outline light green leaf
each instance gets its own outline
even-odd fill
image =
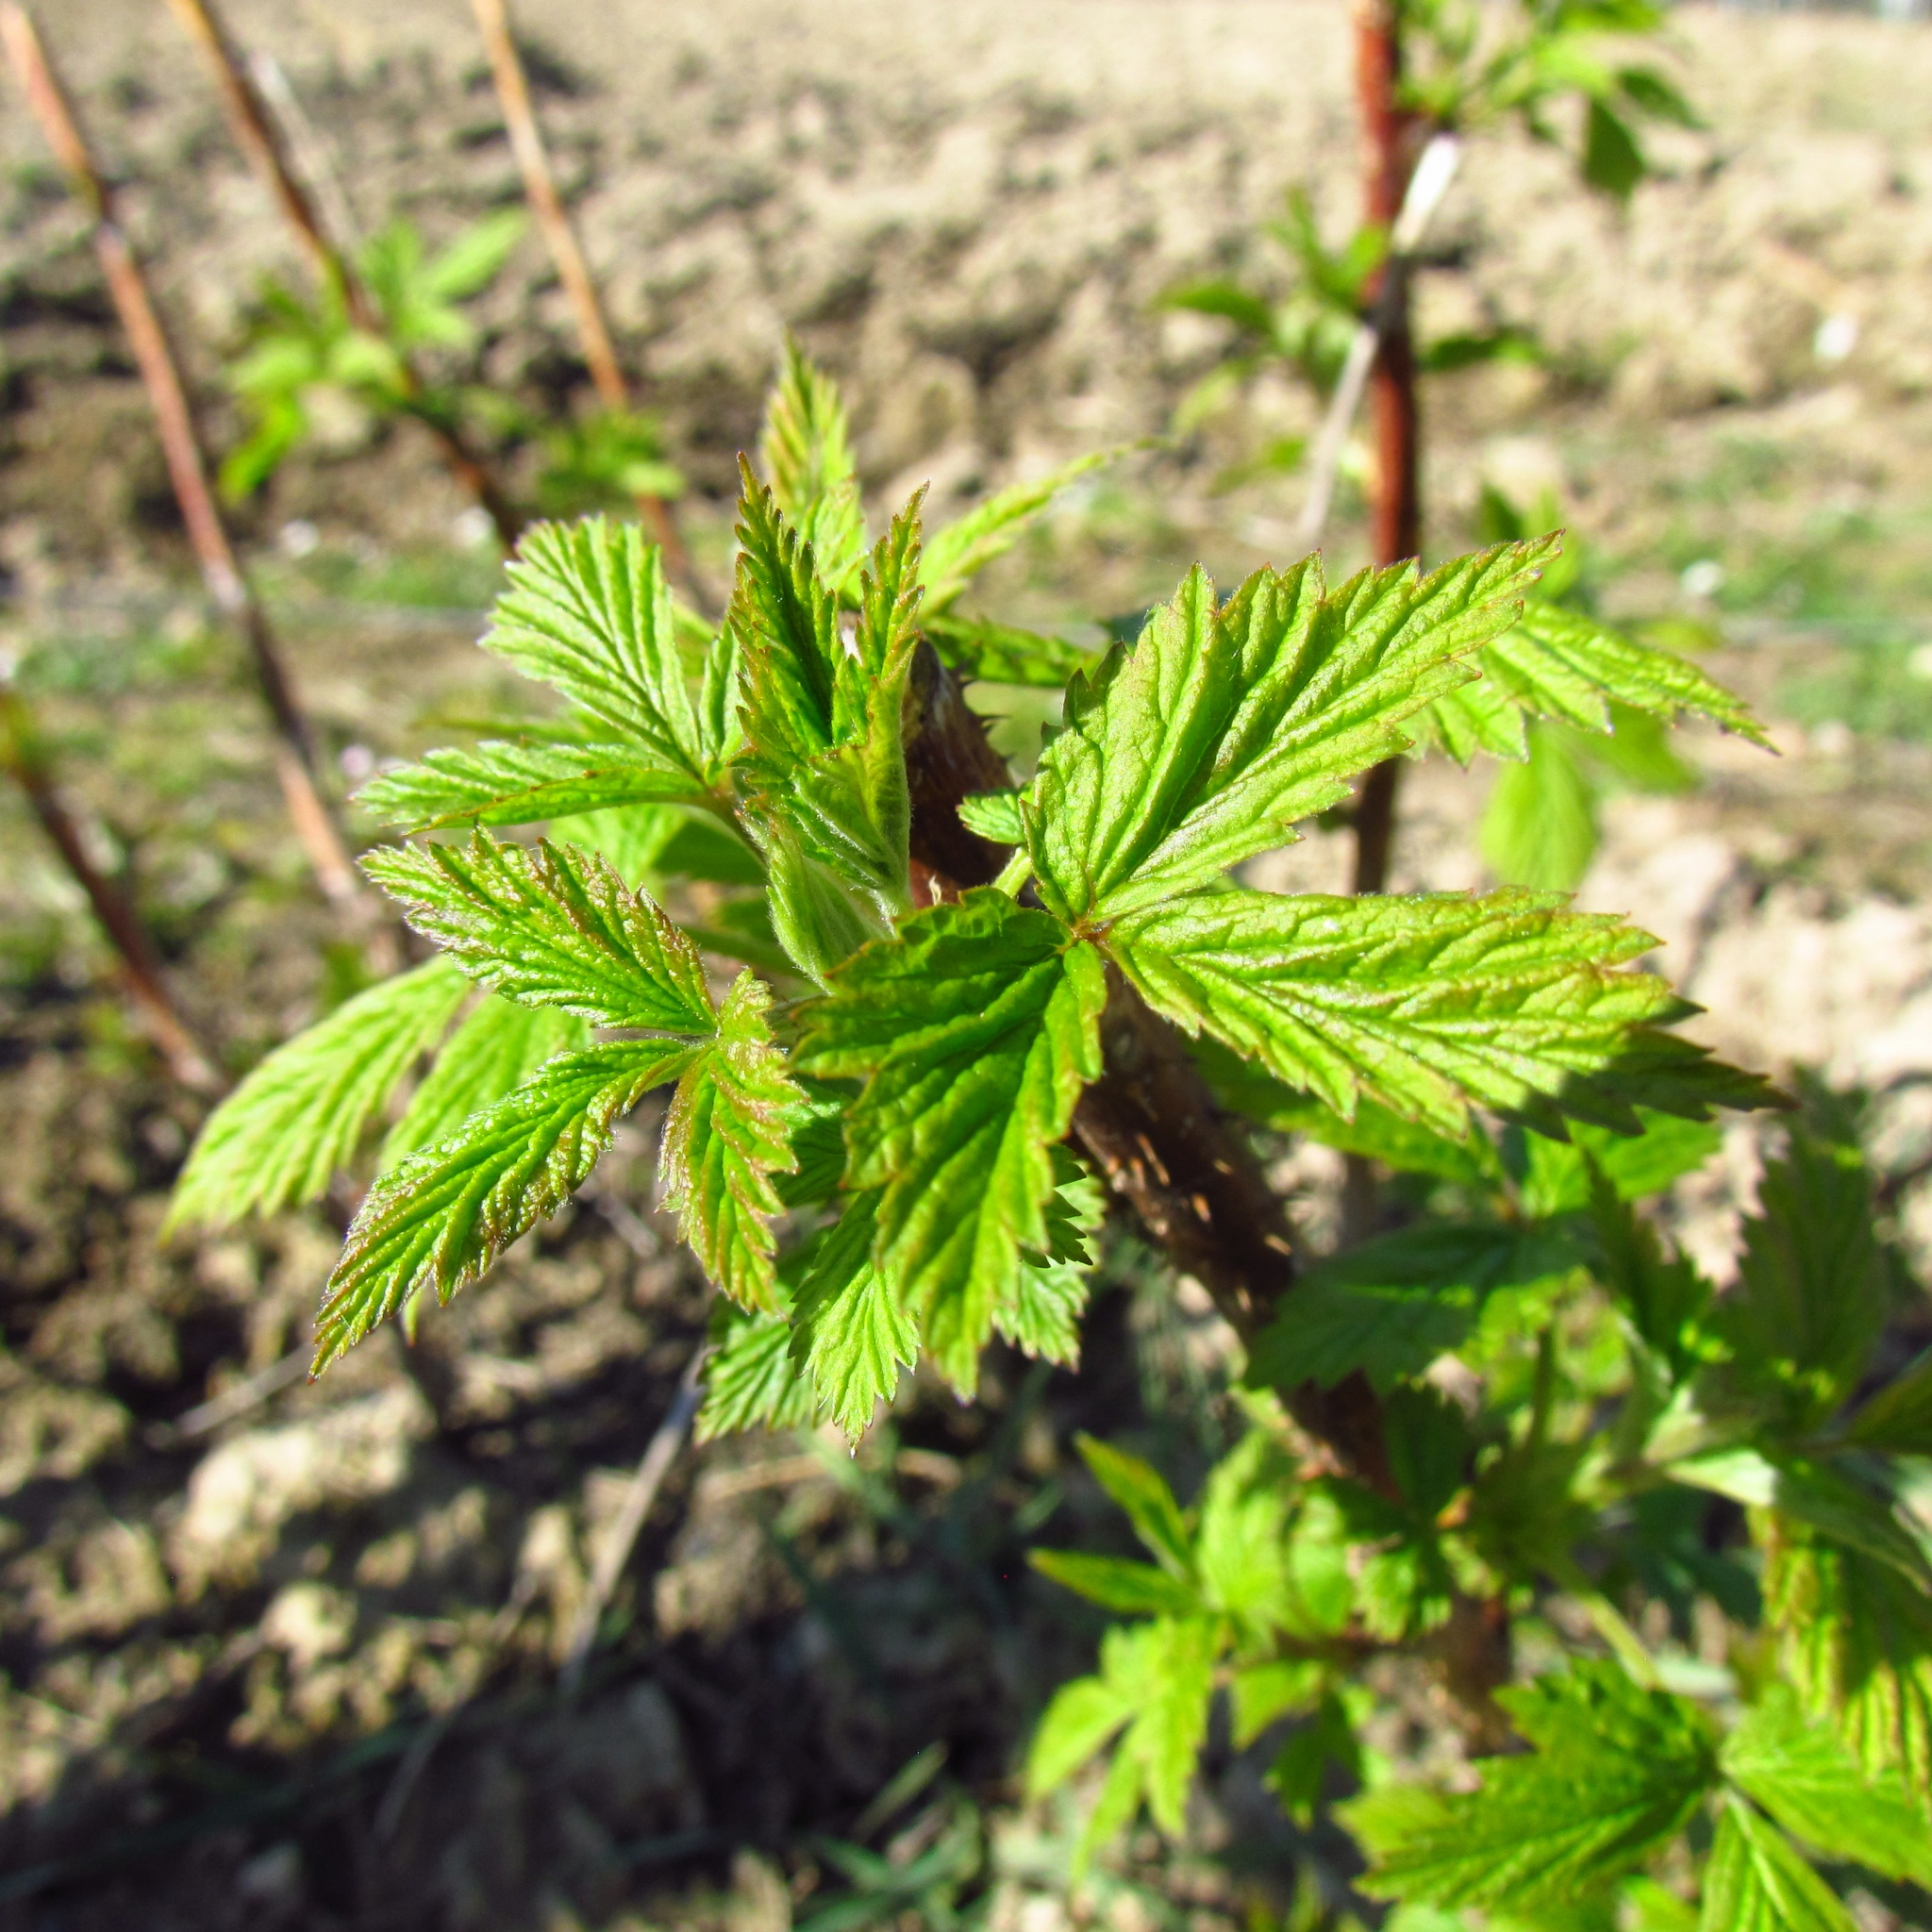
[[[620,741],[635,743],[657,762],[687,773],[701,792],[719,775],[691,702],[661,554],[644,541],[637,526],[596,516],[569,525],[539,524],[526,531],[508,570],[511,589],[498,599],[482,644],[528,675],[549,683],[609,728]]]
[[[844,408],[833,382],[788,338],[780,375],[769,400],[759,445],[759,461],[778,506],[814,551],[824,582],[836,591],[842,587],[864,555],[866,536]]]
[[[701,1443],[758,1426],[774,1431],[807,1427],[812,1421],[814,1402],[811,1383],[791,1359],[791,1327],[782,1315],[747,1312],[722,1299],[713,1319],[713,1352],[706,1367],[706,1391],[693,1432]]]
[[[743,722],[751,745],[741,766],[758,817],[789,824],[808,856],[895,913],[909,908],[908,855],[910,809],[902,738],[906,689],[917,640],[919,500],[916,496],[876,549],[858,587],[859,611],[848,641],[840,630],[837,604],[816,573],[813,551],[784,519],[770,492],[748,481],[741,510],[741,548],[728,625],[745,638]]]
[[[1588,1662],[1501,1696],[1520,1730],[1540,1747],[1534,1755],[1481,1759],[1482,1789],[1450,1795],[1413,1785],[1388,1785],[1342,1807],[1341,1815],[1373,1857],[1372,1870],[1360,1883],[1369,1895],[1438,1905],[1527,1912],[1579,1902],[1612,1883],[1674,1837],[1714,1779],[1715,1755],[1706,1722],[1687,1700],[1638,1688],[1613,1663]]]
[[[1048,1794],[1079,1770],[1134,1714],[1135,1701],[1127,1686],[1098,1674],[1072,1680],[1058,1691],[1044,1713],[1029,1752],[1027,1765],[1027,1794],[1036,1798]]]
[[[1778,1633],[1782,1661],[1813,1715],[1829,1721],[1869,1775],[1895,1772],[1924,1804],[1932,1804],[1932,1598],[1890,1564],[1836,1542],[1797,1520],[1774,1516],[1757,1524],[1768,1545],[1764,1590],[1767,1624]]]
[[[1722,1132],[1714,1124],[1686,1120],[1639,1108],[1640,1135],[1618,1135],[1588,1124],[1573,1124],[1567,1143],[1541,1135],[1524,1135],[1524,1170],[1521,1181],[1520,1206],[1526,1216],[1544,1218],[1587,1211],[1592,1203],[1591,1169],[1602,1174],[1621,1200],[1635,1200],[1663,1191],[1683,1174],[1695,1171],[1715,1154],[1722,1143]]]
[[[1882,1875],[1932,1890],[1932,1827],[1895,1774],[1868,1777],[1847,1748],[1829,1729],[1807,1724],[1790,1687],[1774,1684],[1725,1741],[1720,1757],[1724,1775],[1791,1834],[1827,1860],[1851,1859]]]
[[[1046,749],[1023,815],[1043,904],[1080,926],[1162,901],[1290,837],[1295,823],[1341,801],[1354,775],[1408,743],[1400,726],[1428,701],[1474,675],[1460,660],[1514,620],[1539,564],[1555,551],[1554,539],[1538,545],[1505,545],[1445,566],[1424,580],[1408,565],[1362,574],[1325,597],[1317,558],[1284,573],[1257,572],[1222,608],[1198,568],[1129,648],[1117,646],[1097,670],[1069,685],[1065,729]]]
[[[869,945],[831,974],[830,996],[805,1008],[799,1066],[822,1076],[867,1079],[846,1118],[850,1186],[882,1189],[875,1257],[921,1314],[925,1344],[955,1387],[970,1389],[997,1307],[1014,1292],[1024,1251],[1048,1252],[1047,1207],[1057,1189],[1052,1146],[1066,1134],[1077,1094],[1100,1072],[1098,1020],[1106,991],[1098,955],[1088,945],[1072,946],[1055,922],[990,889],[975,889],[956,905],[938,906],[905,921],[895,940]]]
[[[1094,653],[1059,637],[1033,632],[989,620],[924,611],[922,615],[922,628],[940,655],[962,678],[1058,690],[1074,672],[1094,666]]]
[[[1734,1797],[1725,1806],[1704,1874],[1701,1932],[1856,1932],[1856,1922],[1831,1890],[1775,1827]]]
[[[958,809],[958,818],[969,829],[996,843],[1017,846],[1024,837],[1019,813],[1019,794],[1015,790],[970,794],[959,802]]]
[[[824,987],[834,970],[869,941],[888,937],[891,928],[873,900],[854,891],[808,853],[790,824],[774,815],[754,823],[767,870],[767,901],[771,926],[787,958],[807,977]]]
[[[1077,477],[1116,459],[1120,452],[1099,452],[1079,458],[1030,481],[1016,484],[991,496],[933,535],[920,568],[930,610],[945,613],[976,574],[1013,545],[1025,524]]]
[[[1256,1430],[1211,1471],[1200,1497],[1194,1559],[1206,1606],[1231,1618],[1245,1635],[1260,1640],[1292,1622],[1287,1530],[1296,1477],[1264,1433]]]
[[[774,1041],[767,1016],[773,995],[749,971],[740,975],[718,1011],[715,1036],[682,1075],[666,1119],[660,1167],[666,1207],[678,1217],[681,1233],[713,1283],[741,1307],[774,1312],[776,1306],[774,1220],[783,1207],[774,1177],[795,1167],[790,1145],[790,1124],[805,1101]]]
[[[494,841],[478,831],[467,846],[391,847],[366,856],[363,870],[407,907],[411,925],[444,947],[464,972],[519,1004],[557,1006],[597,1024],[708,1037],[715,1020],[698,952],[646,894],[631,891],[603,858],[564,842],[541,841],[533,849]]]
[[[1591,1197],[1599,1251],[1593,1272],[1614,1296],[1641,1341],[1681,1375],[1692,1365],[1690,1324],[1709,1302],[1710,1286],[1688,1259],[1667,1253],[1658,1231],[1620,1198],[1607,1178],[1597,1174]]]
[[[1485,647],[1478,661],[1487,680],[1522,709],[1603,734],[1612,727],[1607,700],[1668,720],[1689,713],[1702,716],[1767,748],[1770,741],[1747,706],[1684,658],[1640,643],[1583,612],[1537,598],[1526,603],[1520,623]]]
[[[503,1098],[558,1053],[578,1051],[590,1045],[590,1031],[581,1021],[552,1008],[530,1008],[491,996],[480,1001],[445,1043],[402,1115],[383,1142],[380,1158],[383,1166],[453,1135],[469,1116]]]
[[[1030,1565],[1050,1580],[1123,1615],[1186,1616],[1198,1613],[1203,1607],[1194,1590],[1157,1566],[1137,1561],[1076,1552],[1036,1549],[1027,1553]]]
[[[176,1184],[166,1225],[225,1227],[251,1214],[270,1214],[321,1197],[422,1055],[436,1046],[467,993],[467,982],[452,962],[437,958],[367,990],[268,1056],[206,1122]]]
[[[792,1357],[808,1371],[818,1406],[855,1443],[870,1425],[877,1404],[893,1400],[902,1368],[913,1365],[919,1349],[917,1325],[890,1277],[872,1261],[879,1196],[874,1191],[850,1196],[840,1221],[816,1240],[801,1278],[793,1324]]]
[[[681,1074],[691,1049],[675,1041],[609,1043],[552,1060],[522,1086],[466,1123],[459,1138],[411,1155],[379,1177],[363,1201],[328,1283],[317,1319],[315,1374],[341,1356],[377,1324],[429,1288],[443,1301],[482,1274],[513,1241],[557,1209],[583,1183],[610,1141],[613,1124],[651,1090]]]
[[[460,301],[482,291],[495,279],[528,225],[527,216],[521,208],[499,208],[461,229],[455,239],[422,266],[418,284],[425,295],[439,301]]]
[[[490,741],[473,750],[431,750],[420,763],[381,774],[358,791],[356,804],[384,823],[412,834],[460,825],[524,824],[641,802],[688,799],[700,790],[687,770],[664,766],[622,745],[563,743],[517,744]]]
[[[1191,1578],[1194,1568],[1192,1539],[1179,1507],[1165,1479],[1146,1461],[1084,1433],[1075,1438],[1080,1454],[1104,1491],[1126,1513],[1137,1534],[1167,1571],[1179,1578]]]
[[[1574,891],[1588,871],[1598,845],[1595,789],[1562,737],[1540,725],[1528,732],[1527,761],[1505,763],[1498,771],[1480,823],[1477,841],[1483,859],[1500,884],[1543,891]]]
[[[1188,897],[1117,919],[1106,938],[1110,954],[1151,1004],[1193,1034],[1208,1031],[1348,1119],[1363,1092],[1450,1137],[1464,1133],[1471,1101],[1552,1126],[1565,1113],[1635,1130],[1627,1096],[1671,1111],[1704,1112],[1695,1092],[1673,1091],[1679,1075],[1668,1058],[1648,1064],[1659,1038],[1653,1029],[1690,1011],[1661,978],[1615,969],[1651,948],[1651,938],[1609,916],[1569,913],[1555,896],[1288,897],[1234,890]]]
[[[1229,1685],[1233,1740],[1237,1749],[1244,1749],[1280,1718],[1307,1711],[1320,1700],[1327,1668],[1315,1658],[1275,1659],[1236,1671]]]

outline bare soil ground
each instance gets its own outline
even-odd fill
[[[701,1289],[652,1221],[587,1206],[551,1224],[405,1353],[379,1337],[319,1387],[289,1386],[198,1434],[179,1420],[298,1347],[335,1236],[326,1213],[204,1243],[158,1238],[166,1193],[199,1109],[162,1082],[108,995],[86,928],[10,798],[0,808],[0,1928],[786,1926],[832,1881],[817,1833],[855,1831],[982,1894],[995,1927],[1062,1925],[1066,1818],[1020,1807],[1013,1774],[1030,1714],[1087,1653],[1091,1626],[1024,1571],[1025,1543],[1104,1534],[1064,1447],[1075,1425],[1137,1434],[1184,1477],[1226,1419],[1211,1321],[1144,1291],[1129,1247],[1110,1256],[1078,1380],[994,1360],[978,1413],[921,1387],[858,1458],[793,1440],[721,1444],[685,1465],[651,1521],[589,1686],[564,1700],[555,1673],[592,1547],[701,1328]],[[1932,628],[1932,28],[1685,9],[1674,37],[1709,130],[1657,139],[1666,173],[1624,214],[1578,201],[1558,158],[1504,134],[1477,144],[1442,216],[1428,324],[1535,323],[1548,361],[1446,379],[1430,392],[1432,543],[1463,537],[1482,481],[1562,496],[1618,608],[1712,625],[1716,667],[1778,715],[1782,759],[1700,739],[1697,795],[1618,803],[1587,900],[1641,913],[1727,1053],[1880,1093],[1878,1154],[1901,1176],[1926,1158],[1932,1045],[1932,685],[1918,670]],[[748,0],[523,8],[540,47],[541,105],[625,346],[697,486],[689,525],[714,571],[727,552],[731,467],[789,325],[845,383],[868,485],[882,503],[926,478],[954,501],[1085,448],[1158,435],[1219,346],[1212,325],[1154,311],[1162,289],[1212,268],[1269,265],[1253,226],[1304,178],[1333,234],[1354,218],[1344,9],[1310,0],[969,0],[941,8]],[[0,118],[0,612],[108,856],[131,865],[192,1009],[238,1069],[353,983],[357,966],[304,888],[234,653],[204,625],[142,407],[76,224],[21,113]],[[508,695],[471,642],[494,568],[454,536],[464,506],[417,441],[346,417],[247,514],[265,576],[333,752],[406,752]],[[218,370],[258,275],[296,267],[165,9],[145,0],[64,0],[43,23],[99,137],[224,435]],[[439,238],[518,188],[461,0],[237,0],[234,25],[288,68],[366,226],[405,210]],[[1303,399],[1270,384],[1205,433],[1130,457],[1003,567],[988,607],[1064,625],[1140,608],[1200,555],[1225,580],[1288,542],[1294,485],[1213,486],[1227,463],[1307,422]],[[1314,1850],[1271,1819],[1247,1759],[1224,1752],[1188,1852],[1137,1844],[1078,1908],[1102,1924],[1226,1925]],[[487,375],[532,400],[583,396],[565,310],[533,240],[482,307]],[[1468,836],[1487,778],[1429,766],[1412,782],[1401,882],[1476,883]],[[1717,1260],[1755,1149],[1740,1129],[1724,1172],[1678,1205],[1687,1237]],[[864,1816],[895,1770],[938,1742],[947,1769],[894,1814]],[[651,1200],[649,1122],[639,1122],[608,1182],[617,1202]],[[1281,861],[1279,880],[1333,878],[1341,854],[1320,837]],[[1854,320],[1850,352],[1821,360],[1819,324]],[[1932,1215],[1906,1190],[1899,1212],[1923,1248]]]

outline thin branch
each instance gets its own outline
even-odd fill
[[[100,926],[119,958],[125,985],[149,1034],[181,1084],[198,1091],[214,1092],[223,1082],[168,991],[158,952],[129,895],[93,863],[77,824],[59,794],[47,749],[38,734],[26,703],[8,682],[0,682],[0,764],[16,782],[69,873],[82,890]]]
[[[710,1352],[708,1342],[699,1341],[681,1378],[671,1407],[649,1442],[601,1547],[590,1584],[572,1626],[559,1682],[567,1693],[580,1684],[594,1645],[603,1615],[658,1494],[675,1461],[702,1401],[702,1373]]]
[[[236,44],[208,0],[169,0],[175,14],[209,61],[237,142],[275,198],[325,285],[339,292],[353,322],[373,333],[385,333],[380,310],[340,243],[329,232]],[[420,404],[425,386],[406,358],[402,361],[406,409],[436,438],[445,467],[459,485],[487,513],[505,550],[513,549],[525,524],[491,465],[470,447],[458,425]]]
[[[535,112],[524,65],[513,38],[506,0],[473,0],[473,8],[488,54],[498,97],[530,206],[570,304],[585,358],[601,402],[613,413],[630,408],[629,388],[620,367],[598,292],[556,183]],[[655,494],[641,491],[638,504],[675,576],[685,577],[689,565],[668,505]]]
[[[0,6],[0,39],[44,137],[92,220],[95,253],[150,400],[174,491],[208,592],[224,618],[235,625],[246,641],[275,733],[275,770],[300,841],[325,893],[341,904],[357,899],[360,883],[318,786],[310,735],[264,610],[244,575],[209,482],[209,468],[171,345],[118,216],[112,191],[96,165],[30,16],[22,6]]]
[[[156,1447],[167,1449],[195,1440],[260,1407],[307,1377],[314,1351],[304,1346],[198,1405],[173,1421],[157,1424],[147,1433],[147,1440]]]
[[[248,69],[263,103],[287,141],[300,183],[314,199],[321,220],[321,232],[333,236],[346,252],[356,249],[360,243],[359,227],[328,151],[275,55],[259,48],[249,57]]]
[[[1304,554],[1318,547],[1330,513],[1341,461],[1389,323],[1405,298],[1402,283],[1410,261],[1460,164],[1460,142],[1456,136],[1441,131],[1431,138],[1411,176],[1390,242],[1390,253],[1380,291],[1371,314],[1357,328],[1311,453],[1309,490],[1297,528],[1297,549]]]

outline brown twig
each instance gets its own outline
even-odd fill
[[[629,386],[620,367],[597,290],[556,183],[535,112],[524,65],[514,41],[506,0],[473,0],[473,8],[485,45],[513,152],[523,176],[526,196],[571,307],[585,358],[600,400],[613,413],[630,408]],[[638,504],[675,576],[687,575],[687,558],[668,504],[655,493],[640,492]]]
[[[601,1620],[658,1492],[675,1461],[703,1397],[703,1371],[710,1353],[709,1344],[700,1340],[681,1377],[671,1407],[650,1441],[627,1488],[617,1515],[603,1541],[590,1583],[572,1624],[560,1680],[565,1692],[573,1691],[581,1681],[595,1643]]]
[[[149,1034],[179,1081],[196,1091],[209,1092],[219,1089],[222,1080],[170,995],[157,951],[130,896],[92,861],[78,825],[59,793],[47,749],[38,734],[26,702],[9,683],[0,682],[0,764],[16,782],[72,877],[80,886],[100,926],[119,958],[123,981]]]
[[[208,0],[169,0],[176,18],[204,52],[214,75],[235,138],[274,197],[325,285],[340,296],[353,323],[373,333],[384,332],[380,310],[334,236],[329,232],[236,44]],[[458,425],[423,404],[427,390],[412,367],[403,358],[404,408],[435,436],[445,466],[461,488],[487,512],[505,550],[513,548],[525,524],[492,466],[470,447]]]
[[[92,221],[96,256],[149,397],[174,492],[208,592],[224,618],[235,625],[246,642],[275,730],[276,773],[299,838],[325,892],[341,903],[358,897],[358,879],[318,786],[310,735],[262,607],[243,574],[209,482],[209,469],[171,345],[118,216],[113,192],[97,167],[28,12],[17,4],[0,8],[0,37],[35,118]]]

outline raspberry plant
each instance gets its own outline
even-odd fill
[[[519,737],[436,752],[367,786],[360,799],[408,837],[364,862],[438,952],[273,1053],[209,1120],[179,1184],[176,1219],[217,1224],[317,1198],[421,1076],[389,1127],[317,1320],[318,1372],[381,1323],[449,1299],[585,1182],[625,1112],[666,1091],[659,1191],[718,1295],[703,1429],[834,1424],[855,1440],[919,1361],[968,1398],[991,1339],[1072,1367],[1101,1224],[1129,1217],[1172,1269],[1205,1285],[1244,1344],[1252,1428],[1188,1513],[1151,1467],[1098,1442],[1084,1451],[1155,1560],[1043,1552],[1040,1568],[1126,1619],[1046,1713],[1030,1768],[1041,1791],[1108,1752],[1090,1849],[1146,1807],[1174,1831],[1223,1688],[1241,1740],[1300,1714],[1274,1772],[1284,1803],[1308,1820],[1341,1771],[1369,1789],[1340,1811],[1371,1860],[1364,1889],[1425,1908],[1599,1909],[1652,1864],[1673,1884],[1629,1894],[1666,1925],[1701,1858],[1706,1926],[1843,1926],[1844,1907],[1794,1843],[1895,1881],[1932,1878],[1923,1811],[1932,1736],[1932,1597],[1904,1457],[1926,1449],[1927,1367],[1868,1392],[1885,1294],[1863,1172],[1846,1146],[1795,1133],[1747,1235],[1740,1288],[1720,1295],[1632,1208],[1711,1152],[1713,1110],[1783,1104],[1674,1030],[1693,1009],[1637,963],[1656,942],[1622,919],[1572,911],[1558,894],[1272,895],[1239,871],[1418,742],[1619,703],[1757,730],[1744,708],[1683,662],[1525,608],[1558,538],[1506,541],[1424,575],[1404,563],[1328,585],[1319,558],[1256,573],[1224,599],[1200,569],[1104,660],[959,609],[974,576],[1082,464],[996,496],[928,537],[917,496],[873,540],[835,391],[793,352],[743,481],[735,584],[719,625],[680,608],[638,528],[598,518],[527,533],[483,644],[566,701]],[[1530,1742],[1460,1794],[1393,1781],[1374,1749],[1369,1662],[1390,1649],[1438,1668],[1477,1743]],[[1404,1176],[1406,1224],[1310,1269],[1257,1136],[1301,1133]],[[1697,1500],[1715,1493],[1752,1509],[1773,1646],[1744,1642],[1718,1688],[1660,1658],[1618,1606],[1709,1590],[1751,1624],[1757,1584],[1730,1549],[1705,1549]],[[961,699],[962,677],[1065,679],[1063,721],[1018,786]],[[1546,1668],[1517,1684],[1516,1628]]]

